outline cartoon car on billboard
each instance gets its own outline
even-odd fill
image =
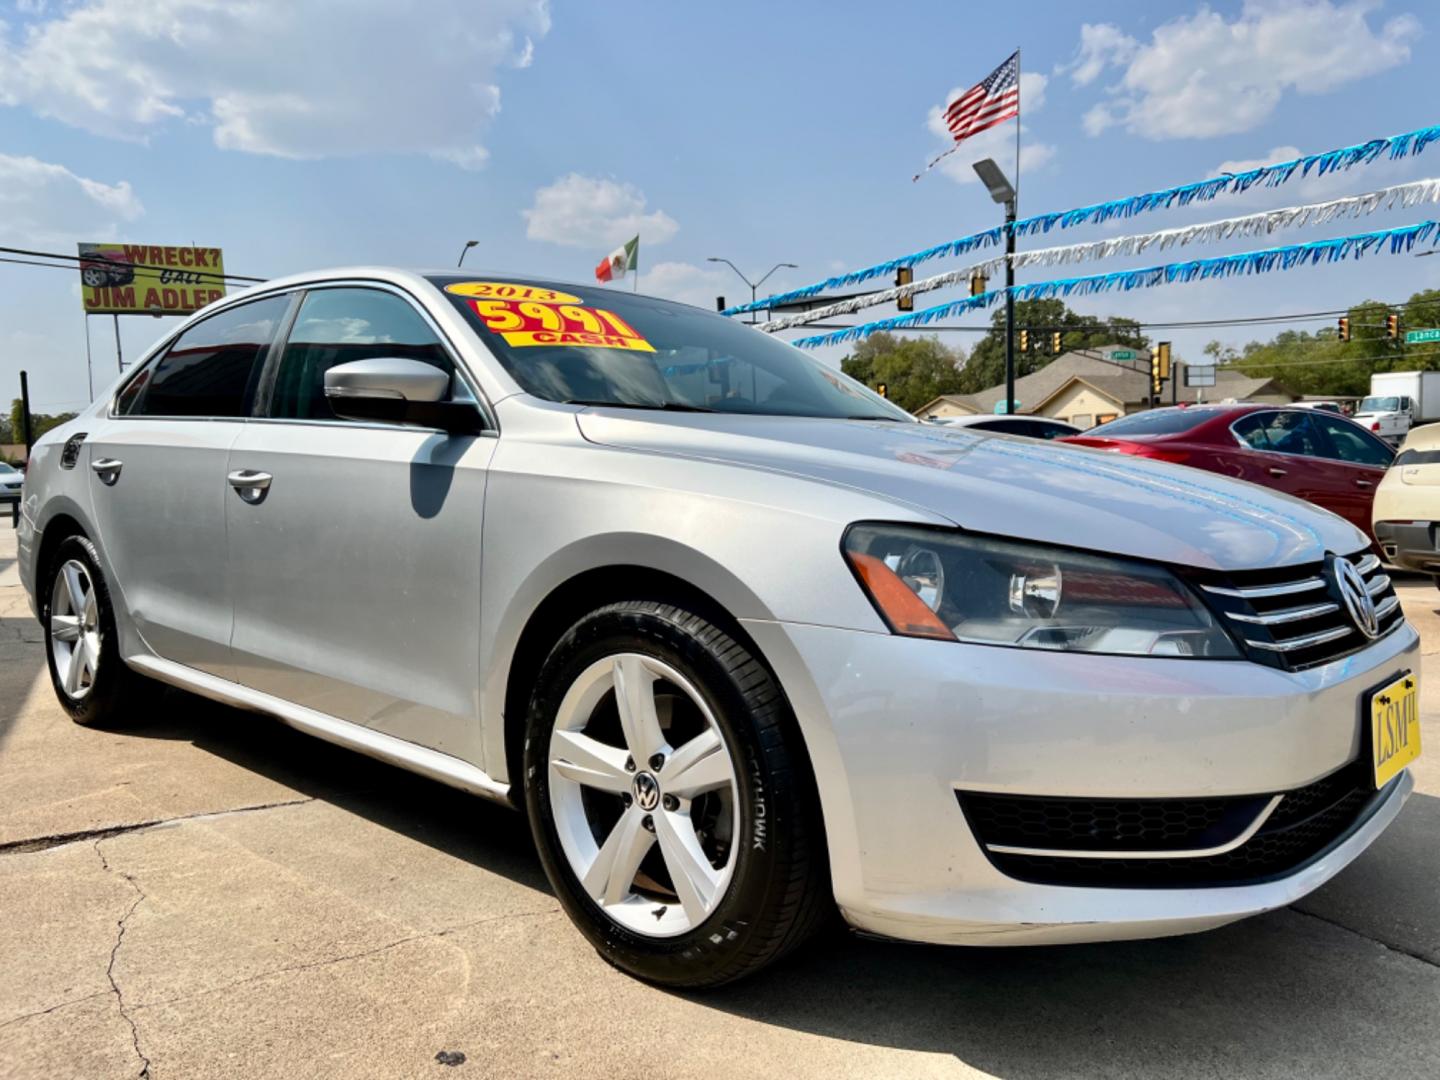
[[[121,286],[133,283],[135,274],[134,265],[116,256],[93,249],[82,253],[81,270],[82,282],[86,287],[97,288],[107,286]]]

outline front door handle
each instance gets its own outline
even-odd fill
[[[109,458],[102,458],[92,462],[91,467],[101,482],[107,486],[113,486],[119,478],[123,464],[121,460]]]
[[[1267,470],[1270,475],[1276,477],[1281,477],[1287,475],[1287,470],[1277,467],[1271,466]]]
[[[1370,480],[1362,478],[1358,478],[1354,481],[1357,487],[1366,488],[1370,488],[1374,486],[1374,482]]]
[[[254,470],[238,470],[230,473],[226,479],[242,500],[252,505],[260,503],[265,497],[274,478],[270,474]]]

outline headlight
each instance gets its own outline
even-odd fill
[[[938,529],[880,525],[856,525],[845,534],[844,553],[876,608],[895,634],[1005,646],[1112,654],[1235,659],[1241,655],[1234,643],[1190,589],[1168,570],[1149,564]]]

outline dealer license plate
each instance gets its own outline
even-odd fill
[[[1380,789],[1421,753],[1418,702],[1418,678],[1413,674],[1407,674],[1373,692],[1370,701],[1371,745],[1375,786]]]

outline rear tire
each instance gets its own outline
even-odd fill
[[[86,537],[76,535],[61,541],[47,567],[38,590],[48,668],[59,703],[78,725],[98,727],[117,727],[125,718],[127,706],[135,704],[140,692],[153,684],[130,669],[121,658],[112,602],[95,547]]]
[[[549,880],[566,912],[608,962],[647,981],[674,987],[716,986],[757,971],[808,939],[833,910],[820,818],[807,763],[785,701],[766,667],[725,631],[693,612],[651,600],[610,604],[581,618],[557,643],[539,673],[528,716],[524,753],[525,798],[533,833]]]

